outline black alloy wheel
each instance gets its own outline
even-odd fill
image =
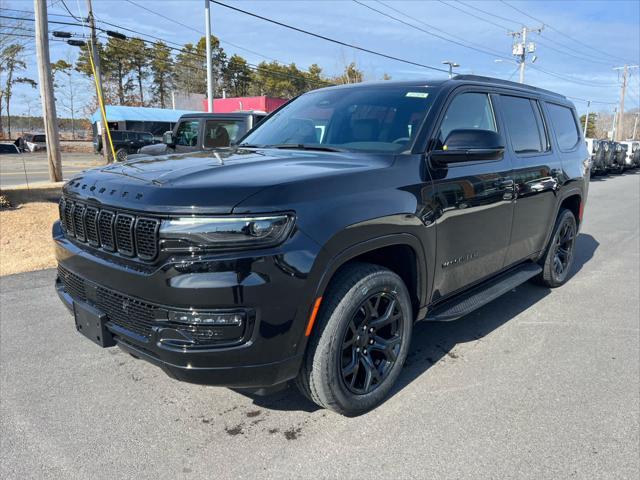
[[[559,281],[562,281],[567,275],[572,262],[576,237],[575,224],[570,222],[565,222],[560,229],[554,243],[553,270],[555,278]]]
[[[320,406],[348,416],[359,415],[379,405],[391,391],[400,374],[409,350],[413,325],[413,308],[410,295],[404,282],[397,274],[382,266],[365,263],[353,262],[342,267],[335,274],[325,292],[309,341],[296,383],[303,394]]]
[[[347,389],[357,395],[367,394],[373,391],[385,380],[397,361],[403,334],[402,322],[406,321],[403,313],[395,296],[392,292],[378,292],[366,299],[360,306],[351,319],[343,337],[340,363],[342,380]]]
[[[540,275],[537,279],[538,283],[553,288],[560,286],[566,282],[570,273],[574,258],[578,230],[576,219],[572,211],[563,208],[558,215],[552,236],[545,255],[540,261],[543,269]]]

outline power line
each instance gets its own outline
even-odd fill
[[[504,17],[500,17],[485,10],[479,8],[474,5],[467,4],[459,0],[457,2],[466,6],[466,7],[483,13],[490,16],[495,16],[511,23],[516,24],[522,25],[522,23],[514,19]],[[555,39],[549,37],[545,37],[548,41],[553,43],[573,52],[575,46],[566,44]],[[528,16],[529,18],[533,19],[538,22],[543,24],[552,30],[546,23],[539,20],[534,17]],[[609,65],[612,63],[604,61],[604,57],[600,57],[599,63],[603,63]],[[587,61],[592,62],[597,61],[590,57],[588,58],[582,58]],[[488,21],[480,17],[475,17],[483,20]],[[610,57],[606,54],[607,59]],[[454,5],[448,5],[452,7]],[[512,7],[511,5],[508,6]]]
[[[460,0],[458,0],[458,2],[468,8],[470,8],[483,13],[493,18],[497,18],[510,23],[520,25],[518,26],[523,26],[523,24],[522,23],[512,19],[508,18],[502,17],[494,13],[481,9],[478,7],[470,5]]]
[[[350,48],[381,57],[407,64],[441,72],[448,73],[447,70],[420,63],[369,49],[358,45],[352,44],[303,29],[269,18],[235,7],[226,4],[215,0],[210,0],[211,2],[240,13],[272,23],[288,29],[324,40],[333,43]]]
[[[599,87],[608,87],[619,86],[616,84],[608,84],[594,83],[578,79],[553,72],[546,70],[536,65],[528,64],[529,69],[530,68],[555,77],[563,80],[586,86]]]
[[[546,47],[559,53],[585,61],[599,63],[606,65],[611,66],[611,62],[608,62],[578,55],[574,53],[565,51],[558,48],[554,47],[539,39],[536,41]],[[441,3],[455,9],[481,21],[485,22],[501,29],[509,29],[503,25],[497,23],[474,14],[454,5],[447,3],[443,0],[437,0]],[[556,42],[552,39],[546,38],[551,42],[555,43],[563,47],[563,45],[558,42]]]
[[[203,32],[190,26],[180,22],[172,18],[166,16],[158,12],[152,10],[135,2],[131,0],[125,0],[129,3],[135,6],[153,14],[160,17],[186,28],[198,33],[201,35],[204,35]]]
[[[494,52],[480,48],[474,47],[471,42],[462,43],[462,42],[450,39],[434,33],[416,26],[410,23],[386,13],[368,5],[358,0],[352,0],[356,3],[379,14],[417,30],[448,42],[494,57],[496,56],[506,58],[497,52]],[[443,32],[445,31],[424,22],[411,17],[405,13],[383,2],[378,0],[378,3],[395,12],[412,19],[416,22],[436,30]],[[448,34],[449,36],[465,41],[459,37],[458,37]]]
[[[476,48],[456,41],[445,38],[416,26],[365,4],[358,0],[353,0],[354,2],[375,12],[399,22],[405,25],[423,32],[470,49],[489,55],[498,57],[504,59],[511,60],[510,58],[498,53]],[[577,79],[575,80],[571,78],[530,65],[529,66],[533,69],[552,76],[576,83],[582,84],[588,86],[611,86],[611,85],[596,83],[591,83]],[[379,0],[377,1],[391,10],[392,10],[410,18],[410,16]],[[414,21],[424,24],[432,28],[436,28],[430,25],[415,19]]]
[[[140,8],[150,13],[165,19],[171,22],[193,31],[201,35],[205,35],[202,31],[173,19],[151,9],[137,3],[131,0],[126,0],[127,2]],[[284,64],[286,62],[282,62],[276,59],[262,54],[246,48],[218,37],[218,38],[221,43],[225,43],[241,50],[248,52],[257,56]]]
[[[617,58],[623,61],[627,61],[622,58],[603,51],[591,46],[585,44],[584,41],[578,40],[570,36],[564,32],[557,29],[548,23],[535,17],[520,9],[511,4],[504,0],[499,1],[516,11],[527,17],[543,24],[549,29],[563,36],[572,41],[587,47],[592,50],[609,57]]]
[[[69,15],[77,21],[80,22],[82,22],[82,20],[75,16],[70,10],[66,4],[64,0],[61,0],[61,2],[64,8],[69,14]]]
[[[584,57],[571,52],[563,51],[556,47],[554,47],[539,39],[538,38],[537,42],[542,45],[561,54],[575,58],[579,60],[584,61],[602,64],[604,65],[611,66],[613,62],[607,62],[593,58]],[[548,40],[551,40],[547,37],[544,37]]]
[[[276,72],[268,67],[256,65],[247,62],[247,66],[253,71],[268,72],[270,75],[285,78],[300,80],[304,77],[289,74],[282,72]],[[304,80],[309,86],[331,86],[335,84],[328,81],[322,80],[312,80],[304,78]],[[186,52],[181,48],[171,47],[167,45],[168,48],[183,54],[196,57],[202,59],[206,59],[206,55],[201,55],[194,52]],[[48,23],[56,24],[60,24],[79,27],[83,25],[74,23],[49,20]],[[21,20],[33,22],[35,20],[27,18],[11,17],[0,15],[0,18],[4,18]],[[166,43],[174,43],[162,39],[158,37],[151,37]],[[108,31],[103,28],[97,27],[98,30],[106,33]],[[106,22],[101,22],[106,24],[121,28],[117,25]],[[148,40],[138,37],[136,37],[148,43],[153,43]],[[137,33],[134,30],[123,28],[125,30]],[[309,73],[307,72],[301,71],[301,73]]]
[[[487,19],[478,15],[476,15],[461,8],[452,4],[448,3],[443,0],[437,0],[441,3],[449,7],[457,10],[477,19],[492,25],[504,30],[510,30],[510,28]]]

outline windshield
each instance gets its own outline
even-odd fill
[[[397,153],[406,150],[413,140],[431,104],[433,88],[410,86],[374,86],[324,90],[308,93],[298,98],[264,121],[251,133],[243,139],[242,145],[266,147],[302,147],[333,148],[357,151]]]

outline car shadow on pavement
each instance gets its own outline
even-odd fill
[[[440,361],[460,361],[462,356],[454,348],[459,344],[476,341],[481,342],[483,338],[535,304],[550,293],[551,289],[528,282],[516,288],[511,292],[493,301],[461,319],[450,322],[419,322],[415,324],[410,350],[404,367],[389,397],[394,396]],[[256,406],[272,410],[313,412],[320,408],[300,393],[294,386],[271,395],[261,396],[236,391],[251,398]],[[580,234],[577,239],[573,269],[571,273],[572,278],[592,258],[599,245],[598,241],[589,234]]]

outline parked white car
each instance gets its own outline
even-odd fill
[[[633,144],[637,142],[627,141],[622,141],[621,144],[626,146],[626,155],[624,159],[624,167],[627,168],[635,168],[633,145]]]

